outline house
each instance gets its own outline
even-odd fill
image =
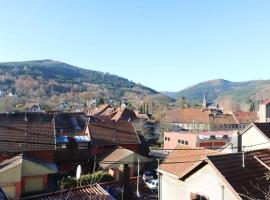
[[[195,132],[189,132],[184,131],[180,132],[164,132],[164,149],[168,149],[165,153],[171,152],[170,151],[170,150],[175,148],[178,144],[186,145],[191,148],[202,147],[210,149],[216,149],[220,148],[230,141],[231,137],[234,132],[232,131],[217,131],[203,132],[199,132],[193,133]]]
[[[210,131],[210,124],[209,113],[200,109],[190,108],[186,108],[184,109],[170,109],[166,112],[165,117],[165,122],[169,124],[174,127],[178,127],[185,130],[190,131]]]
[[[37,157],[50,161],[54,161],[54,151],[56,150],[56,146],[54,134],[54,125],[52,122],[48,123],[19,122],[6,123],[1,122],[0,127],[0,161],[10,158],[15,154],[21,153],[32,154],[29,152],[34,152]]]
[[[216,115],[210,114],[209,116],[211,131],[224,131],[237,130],[239,129],[239,125],[234,116],[231,114]]]
[[[268,99],[267,99],[260,104],[259,107],[258,116],[259,122],[270,122],[270,98]]]
[[[92,156],[93,155],[103,155],[107,153],[107,151],[112,149],[117,146],[121,146],[136,153],[140,153],[140,148],[141,142],[137,133],[136,132],[132,123],[123,121],[119,122],[108,121],[105,121],[101,122],[89,122],[85,130],[85,133],[89,135],[91,143]]]
[[[87,165],[89,166],[88,160],[92,158],[91,151],[90,140],[88,135],[85,135],[85,126],[88,119],[81,114],[67,113],[9,113],[7,114],[0,114],[0,160],[6,159],[11,157],[11,154],[24,152],[25,154],[50,161],[56,162],[59,167],[60,173],[67,174],[75,170],[78,164]]]
[[[99,115],[108,109],[112,107],[108,104],[101,104],[101,105],[91,110],[89,110],[88,115],[92,116],[97,115]]]
[[[57,191],[57,192],[50,193],[34,196],[33,196],[26,198],[21,199],[23,200],[58,200],[62,199],[69,200],[79,200],[83,199],[100,200],[114,200],[114,198],[105,190],[99,185],[98,184],[96,185],[92,185],[81,187],[74,188],[66,190]]]
[[[121,164],[128,164],[130,172],[130,177],[136,176],[138,174],[137,171],[138,162],[140,162],[140,171],[144,171],[145,163],[150,161],[149,159],[132,151],[119,146],[118,146],[107,152],[109,153],[105,154],[99,162],[99,163],[102,169],[107,169],[111,175],[115,180],[119,180],[119,169]]]
[[[39,159],[23,155],[19,155],[4,161],[0,163],[0,186],[8,197],[13,199],[18,198],[28,193],[39,192],[50,189],[53,185],[47,183],[53,182],[54,178],[53,175],[59,172],[58,171],[57,167],[54,163]]]
[[[165,117],[165,122],[171,126],[171,130],[183,130],[196,132],[215,131],[221,131],[238,130],[239,128],[238,123],[232,114],[218,114],[207,111],[209,110],[204,109],[188,108],[181,109],[177,109],[173,108],[175,109],[170,109],[166,112]]]
[[[237,122],[238,123],[238,127],[240,128],[244,128],[251,123],[256,122],[257,120],[257,113],[255,112],[232,112],[232,114]]]
[[[181,198],[183,200],[195,200],[199,199],[206,200],[228,200],[237,199],[241,200],[256,199],[266,199],[262,191],[269,191],[269,182],[267,179],[267,174],[269,174],[270,164],[270,149],[265,149],[241,153],[222,154],[199,149],[198,150],[190,149],[180,146],[177,147],[160,166],[158,170],[160,174],[160,195],[161,199],[168,199],[172,200]]]
[[[88,116],[90,116],[97,121],[101,121],[108,120],[119,122],[117,121],[133,121],[137,118],[136,113],[132,110],[125,107],[127,106],[123,105],[122,106],[115,108],[112,107],[108,104],[103,104],[98,107],[91,110],[88,114]]]
[[[255,150],[267,148],[270,148],[270,123],[252,123],[249,125],[244,129],[232,135],[232,142],[228,144],[228,145],[224,151],[229,152],[237,152]]]
[[[218,200],[217,198],[213,198],[213,190],[218,187],[220,187],[217,180],[215,174],[208,174],[209,166],[205,167],[206,165],[206,156],[211,154],[215,154],[215,151],[200,148],[192,149],[183,145],[178,145],[167,157],[158,169],[160,180],[159,188],[160,190],[160,199],[165,200],[169,199],[172,200],[177,199],[186,200],[190,200],[197,199],[192,197],[193,194],[201,194],[202,198],[204,194],[210,199]],[[199,173],[191,174],[201,168],[205,169]],[[205,200],[208,198],[202,199]]]

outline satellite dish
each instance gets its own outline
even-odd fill
[[[76,180],[79,180],[80,179],[82,170],[81,165],[79,165],[77,166],[76,175]]]

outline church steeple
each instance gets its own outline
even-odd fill
[[[204,92],[203,102],[203,106],[202,104],[203,108],[207,108],[207,102],[206,97],[206,93]]]

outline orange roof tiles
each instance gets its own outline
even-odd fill
[[[209,113],[200,109],[190,108],[186,108],[184,109],[172,109],[167,111],[166,116],[166,121],[172,123],[192,123],[209,124],[210,122],[209,117]]]
[[[233,125],[238,124],[238,123],[232,114],[225,114],[223,115],[214,116],[212,114],[210,117],[211,122],[216,124],[217,125],[224,125],[222,124]]]
[[[180,179],[184,178],[188,173],[203,163],[206,158],[207,155],[210,155],[217,154],[217,152],[210,150],[198,148],[199,149],[192,149],[184,145],[178,145],[168,156],[162,164],[160,165],[159,170],[170,174]]]
[[[99,200],[113,200],[115,199],[100,186],[98,185],[91,185],[93,186],[88,186],[76,188],[65,190],[60,191],[52,193],[43,194],[41,195],[24,198],[22,199],[27,200],[58,200],[62,199],[69,200],[80,200],[84,199]]]
[[[233,112],[234,117],[235,117],[239,124],[248,124],[256,121],[257,119],[257,113],[255,112]]]

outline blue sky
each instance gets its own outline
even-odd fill
[[[234,81],[240,81],[254,79],[270,79],[270,1],[266,0],[188,0],[184,1],[178,0],[168,0],[164,1],[154,0],[75,0],[29,0],[25,1],[17,0],[0,1],[0,61],[15,61],[45,59],[52,59],[66,62],[81,67],[116,74],[161,91],[176,91],[199,82],[211,79],[222,78]]]

